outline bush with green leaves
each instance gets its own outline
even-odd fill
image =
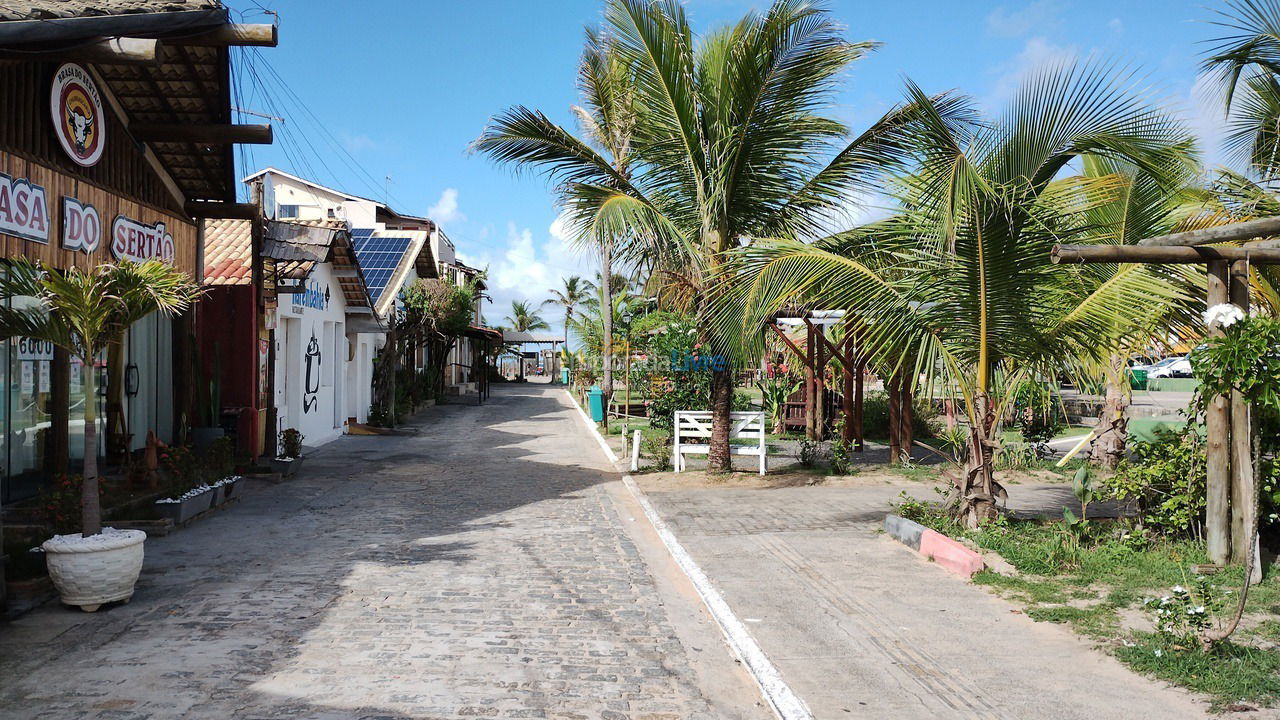
[[[1111,499],[1136,502],[1144,525],[1149,529],[1160,534],[1190,537],[1201,537],[1206,488],[1206,466],[1204,442],[1195,429],[1177,431],[1160,428],[1151,440],[1136,440],[1131,443],[1131,457],[1121,462],[1114,475],[1102,481],[1100,491],[1103,496]]]
[[[889,406],[887,394],[880,392],[870,392],[864,397],[863,416],[863,430],[865,438],[882,440],[889,438]],[[913,403],[913,422],[912,427],[913,437],[917,439],[933,437],[935,433],[934,426],[938,412],[926,398],[916,397]]]
[[[1065,428],[1065,419],[1060,402],[1051,389],[1043,384],[1029,381],[1019,384],[1014,390],[1011,407],[1012,423],[1027,444],[1034,446],[1044,454],[1042,448]]]

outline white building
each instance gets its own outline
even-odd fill
[[[436,223],[427,218],[398,213],[385,203],[336,190],[274,168],[268,168],[247,177],[246,182],[262,182],[263,200],[268,217],[302,221],[346,221],[351,228],[355,251],[365,278],[376,317],[385,322],[396,308],[401,290],[421,278],[447,278],[459,285],[480,275],[481,271],[467,266],[458,259],[455,246]],[[475,393],[480,385],[478,354],[481,346],[470,337],[461,337],[456,343],[445,366],[445,387],[456,393]],[[412,358],[416,369],[426,368],[427,358],[420,348]],[[481,324],[481,301],[478,297],[472,322],[476,327]]]

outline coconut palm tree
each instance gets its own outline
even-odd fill
[[[0,339],[25,337],[44,341],[64,349],[83,362],[88,371],[82,375],[86,400],[84,411],[84,462],[82,492],[82,537],[101,533],[101,511],[98,487],[95,362],[98,352],[122,342],[128,327],[155,311],[169,316],[185,311],[199,296],[199,287],[179,270],[155,260],[139,264],[127,261],[100,265],[86,272],[77,268],[61,271],[47,271],[41,266],[22,259],[9,264],[0,281]]]
[[[529,303],[522,301],[513,301],[511,312],[504,321],[512,330],[519,332],[532,332],[538,330],[545,330],[550,328],[547,322],[530,307]]]
[[[614,252],[627,234],[627,229],[598,221],[598,208],[587,203],[573,202],[575,182],[589,182],[596,187],[630,188],[633,137],[640,111],[632,66],[617,52],[611,36],[588,28],[584,51],[579,65],[578,87],[584,104],[571,107],[582,133],[582,138],[557,125],[541,112],[523,107],[512,108],[496,117],[472,147],[501,163],[540,169],[557,181],[564,181],[559,190],[560,201],[570,219],[569,226],[577,243],[595,246],[600,251],[601,267],[600,277],[614,277]],[[608,398],[613,390],[612,346],[603,347],[601,388]],[[613,306],[614,283],[598,283],[604,306]],[[612,316],[604,315],[604,336],[612,336]]]
[[[563,289],[553,289],[551,298],[542,303],[543,307],[551,305],[563,308],[564,314],[564,324],[567,346],[567,336],[575,310],[591,297],[592,293],[596,289],[594,284],[578,276],[571,276],[563,280]]]
[[[499,117],[476,145],[502,161],[541,166],[558,182],[572,224],[584,235],[613,238],[624,262],[647,268],[653,276],[678,279],[677,294],[688,308],[704,308],[721,289],[713,279],[727,252],[750,239],[811,234],[821,227],[830,208],[843,203],[849,192],[888,169],[909,134],[908,113],[888,117],[851,142],[846,128],[829,115],[839,76],[875,44],[848,42],[826,11],[808,0],[776,0],[765,13],[750,13],[735,24],[697,38],[679,0],[607,0],[605,14],[608,54],[620,69],[620,84],[628,87],[627,112],[632,115],[625,170],[536,113],[519,108]],[[713,427],[708,466],[714,471],[730,470],[728,433],[734,368],[726,367],[713,376]],[[714,335],[708,318],[703,318],[704,341],[723,354],[731,351],[732,339]]]
[[[1219,17],[1214,23],[1229,34],[1216,39],[1202,66],[1222,92],[1225,112],[1228,119],[1227,147],[1265,179],[1275,178],[1280,172],[1280,4],[1272,0],[1227,0],[1227,10],[1218,12]]]
[[[1137,273],[1095,291],[1082,303],[1072,271],[1050,263],[1050,250],[1055,243],[1085,241],[1086,210],[1115,196],[1117,182],[1111,178],[1074,177],[1073,163],[1088,155],[1128,162],[1173,188],[1170,169],[1194,162],[1189,134],[1119,75],[1100,66],[1071,64],[1045,67],[1027,77],[997,121],[975,117],[962,123],[909,83],[907,105],[918,109],[919,125],[907,148],[914,169],[893,181],[898,209],[889,219],[812,244],[784,240],[758,243],[737,252],[725,276],[735,278],[734,294],[717,302],[723,320],[747,336],[755,333],[762,319],[798,297],[826,308],[843,308],[882,366],[894,367],[926,388],[938,381],[960,392],[968,419],[969,445],[952,494],[956,514],[972,527],[994,516],[1005,490],[994,480],[992,462],[998,421],[1011,388],[1026,378],[1053,377],[1066,357],[1100,361],[1107,348],[1097,342],[1118,327],[1134,327],[1153,301],[1165,299],[1170,292],[1161,279]]]

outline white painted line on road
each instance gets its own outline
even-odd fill
[[[598,430],[595,424],[582,408],[569,390],[565,390],[566,394],[584,422],[592,433],[610,461],[616,465],[619,459],[609,446],[607,442]]]
[[[654,509],[643,492],[629,475],[624,475],[623,482],[643,510],[647,518],[675,561],[694,587],[725,636],[726,642],[744,665],[777,716],[782,720],[813,720],[813,716],[807,706],[792,690],[696,562],[687,552]],[[618,458],[608,445],[604,437],[570,392],[566,390],[571,402],[610,460],[617,466]]]
[[[724,634],[727,642],[749,671],[777,716],[783,720],[812,720],[813,716],[807,706],[792,690],[709,579],[683,547],[651,505],[643,492],[630,476],[623,477],[624,484],[631,492],[676,562],[686,574]]]

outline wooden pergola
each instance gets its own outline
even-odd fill
[[[806,437],[820,441],[825,435],[825,420],[828,412],[824,400],[827,388],[824,371],[833,359],[838,362],[842,371],[842,414],[844,418],[841,439],[852,444],[856,452],[864,451],[863,418],[864,390],[864,373],[867,361],[855,343],[856,335],[850,331],[837,343],[827,337],[826,328],[841,321],[844,311],[814,311],[810,310],[795,317],[776,317],[766,325],[793,354],[804,369],[804,382],[801,391],[804,402]],[[806,332],[804,347],[800,347],[781,329],[780,325],[805,326]]]
[[[1280,264],[1280,232],[1280,217],[1272,217],[1142,239],[1137,245],[1059,245],[1052,248],[1052,262],[1069,264],[1094,263],[1205,264],[1207,268],[1207,306],[1231,303],[1247,313],[1249,306],[1249,273],[1251,264]],[[1256,568],[1260,561],[1255,547],[1249,548],[1256,525],[1257,501],[1251,455],[1250,406],[1237,392],[1230,396],[1213,397],[1206,412],[1207,458],[1206,540],[1208,555],[1213,563],[1245,562],[1251,554]],[[1238,246],[1208,246],[1226,242],[1243,243]],[[1211,325],[1209,335],[1221,334],[1221,329]]]

